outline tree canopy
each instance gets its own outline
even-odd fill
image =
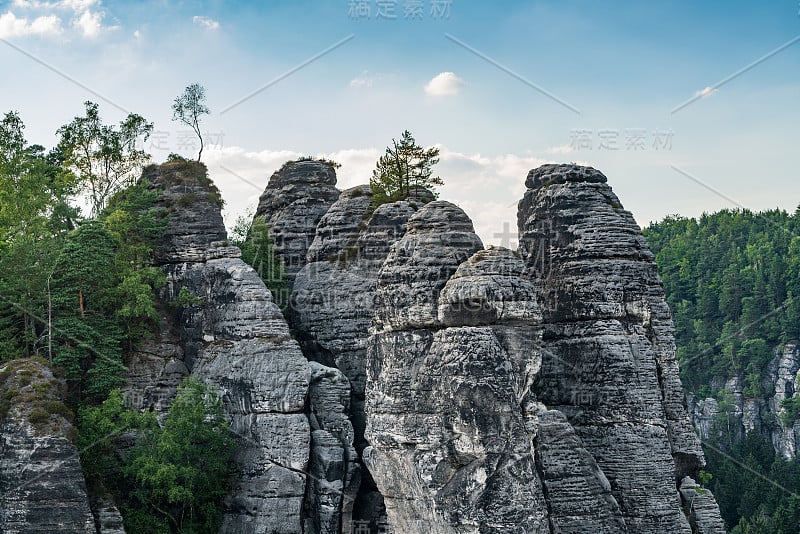
[[[86,100],[84,116],[75,117],[72,122],[59,128],[57,132],[60,138],[57,150],[63,159],[65,166],[71,170],[79,177],[82,191],[89,195],[92,215],[97,216],[105,206],[108,199],[116,192],[133,183],[142,167],[150,158],[149,154],[136,146],[140,139],[146,141],[152,132],[153,124],[148,122],[141,116],[133,113],[129,114],[117,127],[103,124],[100,117],[98,104]]]
[[[209,114],[210,110],[205,103],[206,100],[205,89],[202,85],[195,83],[186,87],[183,93],[175,99],[172,106],[173,114],[172,121],[178,121],[190,127],[198,137],[200,144],[197,161],[200,162],[204,146],[203,138],[200,127],[200,116]]]
[[[418,189],[429,189],[437,197],[434,186],[444,185],[441,178],[433,175],[433,166],[438,163],[439,149],[435,147],[426,149],[418,145],[410,132],[406,130],[402,134],[399,142],[393,138],[391,146],[387,147],[384,155],[379,158],[370,181],[374,202],[378,204],[406,199]]]
[[[674,216],[646,228],[644,232],[656,258],[676,328],[677,354],[684,386],[702,398],[716,397],[718,413],[704,449],[712,479],[707,482],[719,505],[723,518],[733,534],[800,534],[800,460],[785,461],[775,455],[768,428],[745,433],[735,413],[734,393],[722,386],[729,377],[738,376],[744,379],[743,395],[760,403],[768,394],[763,380],[775,349],[783,343],[800,337],[800,214],[800,209],[793,214],[777,210],[755,213],[745,210],[727,210],[694,219]],[[781,418],[788,428],[800,415],[800,396],[783,401]],[[765,416],[766,427],[779,424],[779,417],[770,422]],[[766,478],[755,477],[752,473],[762,473]]]

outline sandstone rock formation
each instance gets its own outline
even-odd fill
[[[360,467],[360,453],[366,445],[364,438],[364,396],[366,351],[378,274],[392,244],[405,233],[406,223],[415,210],[409,202],[398,202],[382,205],[373,211],[368,186],[359,186],[343,192],[318,225],[316,236],[308,251],[307,264],[296,276],[291,298],[290,315],[292,326],[307,358],[338,368],[346,376],[351,388],[351,397],[347,413],[353,427],[357,455],[348,459]],[[368,472],[361,466],[359,492],[353,505],[353,521],[369,522],[375,525],[383,512],[383,502]]]
[[[725,526],[719,515],[719,509],[715,499],[711,492],[706,489],[702,488],[690,477],[686,477],[681,481],[680,490],[682,499],[689,511],[689,517],[694,531],[703,534],[726,534]]]
[[[704,465],[702,450],[688,420],[675,360],[673,328],[653,257],[631,215],[623,210],[600,172],[590,168],[565,165],[540,167],[529,174],[525,198],[519,203],[520,257],[500,248],[482,252],[466,216],[449,203],[430,202],[409,220],[407,233],[394,245],[380,272],[369,350],[366,397],[368,447],[363,457],[385,499],[390,523],[402,532],[590,532],[693,532],[677,484]],[[704,504],[705,525],[720,519],[714,502]]]
[[[67,418],[68,412],[63,403],[63,386],[46,366],[31,360],[16,360],[0,365],[0,398],[2,402],[0,416],[0,533],[13,534],[78,532],[91,533],[96,532],[77,449],[70,438],[75,432]]]
[[[612,491],[629,529],[635,532],[691,532],[688,522],[681,510],[676,484],[687,475],[693,475],[705,462],[685,410],[675,357],[673,327],[653,258],[631,214],[624,210],[599,170],[573,165],[546,165],[530,172],[525,185],[529,188],[519,206],[520,249],[527,261],[529,276],[538,280],[537,289],[544,312],[543,361],[535,386],[540,402],[565,414],[610,483]]]
[[[286,271],[288,286],[290,290],[297,272],[305,265],[307,252],[315,236],[317,225],[340,195],[336,187],[336,175],[334,167],[328,162],[313,160],[299,160],[287,163],[272,175],[264,192],[260,197],[255,216],[263,219],[269,227],[274,243],[275,253],[282,261]]]
[[[233,492],[227,500],[222,530],[226,532],[261,532],[302,533],[305,521],[318,525],[330,520],[331,511],[323,498],[317,507],[305,504],[309,475],[323,470],[322,463],[328,461],[324,448],[333,439],[352,456],[352,433],[342,421],[335,436],[329,427],[319,427],[318,421],[334,418],[335,408],[323,404],[315,409],[314,437],[306,410],[309,387],[315,375],[325,371],[311,367],[291,335],[287,323],[268,290],[253,269],[241,261],[238,248],[228,246],[214,188],[205,175],[205,168],[198,164],[166,164],[146,171],[152,187],[160,191],[160,202],[172,211],[166,238],[156,257],[169,282],[161,295],[169,307],[184,289],[200,301],[174,309],[179,350],[174,347],[174,337],[157,340],[164,367],[150,365],[154,372],[145,380],[131,380],[142,391],[169,392],[186,372],[215,387],[223,401],[223,406],[239,444],[235,457],[239,471]],[[339,386],[349,399],[349,384],[340,379]],[[188,206],[180,200],[189,195],[193,202]],[[319,463],[311,461],[312,452]],[[337,515],[344,504],[338,503]]]
[[[761,390],[767,393],[762,397],[748,397],[744,391],[744,377],[738,374],[717,385],[730,391],[733,406],[730,411],[731,431],[732,435],[741,437],[750,432],[755,432],[764,436],[771,441],[776,454],[787,460],[795,458],[800,454],[800,420],[784,421],[783,415],[787,410],[780,405],[784,400],[800,395],[800,342],[788,342],[781,347],[777,347],[762,379]],[[714,438],[714,423],[720,414],[720,409],[717,401],[714,397],[702,399],[690,394],[688,398],[688,406],[693,423],[703,441]]]
[[[366,185],[338,193],[333,166],[319,161],[290,162],[271,177],[255,215],[266,219],[290,278],[289,324],[259,276],[226,241],[218,193],[200,164],[188,162],[149,167],[144,173],[170,215],[168,229],[154,256],[169,280],[161,295],[162,332],[127,355],[126,397],[133,406],[165,415],[183,377],[192,375],[216,388],[238,440],[236,484],[226,503],[222,533],[351,534],[387,524],[393,532],[428,534],[725,532],[713,496],[692,481],[705,460],[686,413],[674,352],[673,328],[653,258],[634,221],[596,169],[571,165],[547,165],[531,171],[519,210],[520,249],[484,248],[465,212],[418,190],[414,198],[373,208]],[[48,433],[42,435],[13,402],[0,434],[0,527],[9,532],[96,531],[116,532],[120,526],[112,504],[95,498],[93,519],[66,421],[51,415]],[[783,398],[796,394],[800,357],[788,347],[775,360],[775,411]],[[30,462],[42,476],[36,493],[14,492],[22,462]],[[789,451],[799,437],[784,430],[775,443]],[[58,479],[50,479],[45,464],[65,461]],[[0,391],[18,377],[0,366]],[[713,402],[697,401],[705,418],[714,418]],[[66,505],[53,499],[52,487],[64,495]],[[50,380],[44,367],[35,371]]]

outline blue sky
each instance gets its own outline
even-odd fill
[[[203,155],[227,202],[229,219],[253,205],[270,174],[285,160],[303,154],[330,156],[341,162],[340,188],[366,182],[383,146],[409,128],[421,144],[440,146],[443,156],[437,170],[446,183],[441,196],[460,205],[471,215],[485,243],[502,243],[503,222],[515,227],[515,204],[523,192],[526,170],[548,161],[575,161],[601,168],[623,203],[642,225],[674,212],[691,216],[739,204],[755,210],[779,207],[792,211],[800,202],[797,158],[800,117],[800,39],[799,0],[699,2],[637,2],[613,1],[492,2],[459,0],[206,2],[79,0],[14,0],[0,4],[0,111],[18,110],[26,124],[28,141],[52,146],[57,128],[81,112],[84,99],[98,101],[105,120],[117,122],[130,110],[152,120],[159,135],[147,147],[158,162],[171,151],[191,153],[182,127],[171,121],[170,102],[192,81],[205,85],[212,114],[204,124],[213,144]],[[338,43],[342,44],[231,109],[232,105]],[[415,18],[403,16],[414,4],[423,8]],[[369,16],[358,16],[356,3],[369,8]],[[697,95],[698,99],[679,110],[674,109]]]

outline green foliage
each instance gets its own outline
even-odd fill
[[[184,381],[164,423],[162,428],[152,428],[145,431],[129,455],[124,472],[134,484],[131,494],[131,508],[148,512],[171,527],[172,532],[216,532],[222,519],[221,502],[230,489],[233,466],[232,454],[235,445],[223,416],[220,402],[207,386],[191,378]],[[143,519],[141,515],[134,513],[132,518],[137,522]]]
[[[205,104],[206,99],[205,92],[205,88],[199,84],[195,83],[186,87],[183,93],[175,99],[172,106],[173,114],[172,120],[180,122],[190,127],[196,134],[200,142],[200,146],[197,161],[200,161],[203,149],[203,139],[200,127],[200,116],[209,114],[210,110]]]
[[[713,475],[710,473],[704,470],[700,470],[698,476],[698,478],[700,483],[703,487],[708,486],[708,485],[711,481],[713,479]]]
[[[217,532],[222,517],[221,502],[230,489],[233,470],[233,451],[236,445],[222,416],[221,403],[209,388],[190,377],[182,383],[162,427],[158,423],[153,412],[140,413],[126,408],[120,390],[115,388],[101,405],[81,408],[78,419],[79,431],[78,445],[85,474],[90,484],[108,488],[114,495],[122,510],[127,532]],[[121,435],[130,433],[137,436],[134,448],[121,456],[116,442]]]
[[[785,427],[791,427],[800,417],[800,396],[795,396],[783,400],[781,403],[781,407],[785,410],[780,416]]]
[[[425,149],[418,145],[410,132],[406,130],[402,134],[400,141],[392,140],[392,146],[387,147],[385,154],[379,158],[370,181],[375,205],[406,199],[415,188],[425,188],[433,190],[434,186],[443,185],[441,178],[432,175],[432,168],[438,161],[439,149],[434,147]]]
[[[116,449],[115,441],[123,433],[156,428],[157,424],[154,413],[149,412],[141,413],[125,408],[122,394],[119,389],[113,389],[101,405],[82,407],[78,414],[78,447],[81,457],[81,463],[88,480],[93,481],[99,478],[109,482],[117,482],[122,473],[122,467]],[[114,484],[111,489],[118,490],[120,484]]]
[[[287,307],[289,298],[284,267],[274,251],[274,243],[270,235],[269,228],[262,218],[254,218],[248,214],[239,217],[231,233],[231,243],[241,249],[243,260],[256,270],[267,287],[271,292],[276,303],[283,311]]]
[[[133,183],[139,170],[150,158],[149,154],[137,148],[137,143],[140,138],[146,141],[153,130],[153,125],[140,116],[132,113],[120,122],[118,127],[102,124],[99,113],[99,105],[88,100],[85,104],[85,115],[74,118],[72,122],[59,128],[57,133],[60,137],[58,152],[63,156],[64,166],[74,172],[80,179],[81,190],[89,195],[92,215],[96,216],[102,211],[110,197],[118,191]]]
[[[24,126],[18,114],[12,112],[6,114],[0,122],[0,361],[29,357],[43,352],[41,318],[47,315],[47,283],[66,233],[71,227],[77,212],[67,204],[68,197],[75,192],[75,176],[57,166],[57,155],[45,155],[41,145],[28,146],[23,134]]]
[[[325,158],[316,158],[312,156],[301,156],[295,160],[286,162],[282,167],[282,168],[289,164],[295,161],[299,162],[306,161],[314,161],[324,163],[336,169],[340,168],[341,164],[333,160]]]
[[[164,211],[154,206],[159,193],[151,189],[145,180],[115,194],[101,214],[99,220],[86,222],[66,237],[52,276],[52,298],[54,363],[62,368],[69,385],[72,402],[104,400],[110,390],[121,385],[124,371],[121,352],[157,328],[159,317],[155,307],[155,289],[165,283],[165,277],[161,271],[148,265],[154,241],[161,236],[166,224]]]
[[[800,462],[776,458],[769,436],[758,432],[743,434],[730,390],[711,387],[734,375],[744,378],[744,396],[762,399],[771,392],[763,378],[776,346],[800,336],[800,237],[800,211],[793,214],[775,210],[757,214],[743,210],[721,212],[694,219],[670,217],[646,229],[645,234],[655,254],[675,323],[677,351],[683,384],[702,398],[716,396],[718,404],[718,414],[713,423],[712,439],[706,445],[707,468],[699,476],[702,483],[713,491],[727,525],[737,534],[764,533],[800,534],[800,509],[796,495],[800,492]],[[800,401],[789,399],[784,404],[784,425],[800,416]],[[703,481],[704,473],[714,478]]]
[[[170,304],[179,308],[200,306],[205,302],[202,298],[193,294],[185,287],[181,287],[177,297],[172,300]]]
[[[165,161],[167,163],[184,162],[186,162],[191,161],[190,160],[178,154],[174,153],[170,153],[167,157]]]
[[[776,210],[756,214],[746,210],[736,211],[726,210],[696,219],[669,217],[645,229],[645,235],[656,257],[676,327],[676,341],[683,383],[693,392],[716,376],[724,378],[739,373],[746,377],[747,395],[761,394],[759,378],[772,356],[771,348],[785,341],[800,338],[800,237],[800,216]]]

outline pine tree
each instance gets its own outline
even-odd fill
[[[432,166],[438,163],[439,149],[435,147],[425,149],[417,144],[410,132],[406,130],[402,134],[400,141],[392,140],[392,146],[386,148],[385,154],[379,158],[370,181],[374,202],[379,205],[385,203],[405,199],[417,189],[421,188],[430,189],[436,195],[432,187],[443,185],[441,178],[432,174]]]

